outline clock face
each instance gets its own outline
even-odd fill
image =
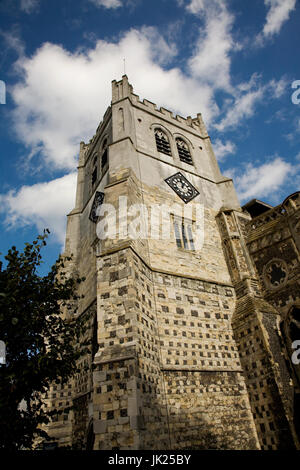
[[[97,211],[98,207],[102,204],[104,197],[104,193],[97,191],[95,195],[95,196],[90,213],[89,217],[92,222],[96,223],[98,218]]]
[[[176,193],[185,203],[189,202],[198,195],[200,194],[194,186],[179,172],[165,180],[166,182]]]
[[[175,178],[173,181],[174,187],[175,185],[177,189],[182,195],[187,196],[191,196],[193,193],[193,191],[191,187],[190,187],[183,181],[179,178]]]

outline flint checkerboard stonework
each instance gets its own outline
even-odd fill
[[[65,253],[74,255],[69,270],[87,278],[78,291],[85,296],[77,302],[79,314],[92,318],[88,332],[93,343],[90,352],[83,360],[81,371],[64,389],[60,405],[63,409],[69,401],[75,408],[63,419],[48,426],[50,436],[60,444],[86,449],[287,449],[298,447],[294,402],[299,391],[297,370],[287,368],[288,354],[283,331],[288,334],[288,328],[279,326],[289,318],[289,308],[299,301],[299,198],[285,201],[284,212],[275,208],[268,219],[268,212],[252,219],[250,212],[240,207],[232,180],[221,175],[201,114],[185,119],[138,97],[124,75],[120,82],[112,81],[112,102],[91,141],[80,145],[76,205],[68,217]],[[173,222],[185,205],[193,209],[189,224],[196,224],[195,213],[197,205],[202,205],[204,240],[200,250],[187,249],[175,242]],[[129,208],[135,204],[143,205],[142,223],[151,227],[151,208],[163,204],[172,207],[170,220],[164,215],[153,229],[154,237],[142,236],[133,239],[125,232],[132,221],[120,206],[125,197]],[[117,219],[117,229],[123,231],[123,237],[99,239],[96,222],[89,218],[96,192],[104,194],[104,202],[116,210],[107,218],[110,228]],[[276,255],[286,261],[291,277],[278,289],[270,290],[265,280],[264,265]],[[169,143],[167,154],[158,151],[155,139],[155,128],[164,133]],[[190,155],[187,163],[181,160],[176,145],[176,138],[183,139]],[[179,172],[189,184],[178,182],[177,190],[165,181]],[[46,401],[50,408],[58,404],[53,389]],[[108,163],[101,164],[105,140],[108,144]],[[158,237],[169,223],[171,236],[165,240]],[[193,199],[189,200],[189,186],[196,189]]]

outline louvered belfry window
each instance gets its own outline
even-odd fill
[[[108,156],[107,143],[108,145],[107,139],[105,139],[102,146],[101,166],[101,169],[103,169],[106,165],[108,162]]]
[[[192,158],[190,153],[188,144],[182,139],[181,138],[177,138],[176,141],[176,143],[180,160],[183,162],[188,164],[193,165],[193,163]]]
[[[155,129],[155,135],[157,150],[162,153],[169,155],[171,155],[171,150],[169,141],[167,135],[160,129]]]

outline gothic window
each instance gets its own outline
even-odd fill
[[[169,140],[165,132],[158,128],[156,128],[154,132],[155,132],[155,137],[157,149],[158,151],[167,155],[171,155],[171,150]]]
[[[97,166],[97,160],[98,162],[97,154],[95,154],[93,159],[92,176],[92,185],[94,185],[97,180],[97,175],[98,171]]]
[[[92,185],[96,182],[97,178],[97,167],[95,167],[92,173]]]
[[[103,169],[107,164],[108,162],[108,144],[107,139],[105,139],[102,146],[101,166],[102,171]]]
[[[188,164],[193,165],[193,163],[189,148],[188,144],[182,139],[180,138],[176,138],[176,144],[178,152],[179,157],[181,161]]]
[[[173,221],[175,238],[176,240],[177,247],[180,248],[187,250],[195,250],[192,228],[192,221],[183,220],[182,218],[174,216]]]

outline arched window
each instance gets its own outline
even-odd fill
[[[155,133],[155,137],[157,149],[160,152],[169,155],[171,155],[171,150],[169,140],[165,132],[158,128],[156,128],[154,132]]]
[[[105,139],[102,145],[102,149],[101,164],[101,169],[103,169],[105,167],[108,162],[108,143],[107,139]]]
[[[176,143],[179,157],[181,161],[188,164],[193,165],[193,163],[189,148],[188,144],[182,139],[180,138],[176,138]]]
[[[92,176],[92,185],[94,185],[97,180],[98,172],[98,164],[97,166],[98,161],[98,157],[97,152],[95,155],[94,153],[93,159]]]

